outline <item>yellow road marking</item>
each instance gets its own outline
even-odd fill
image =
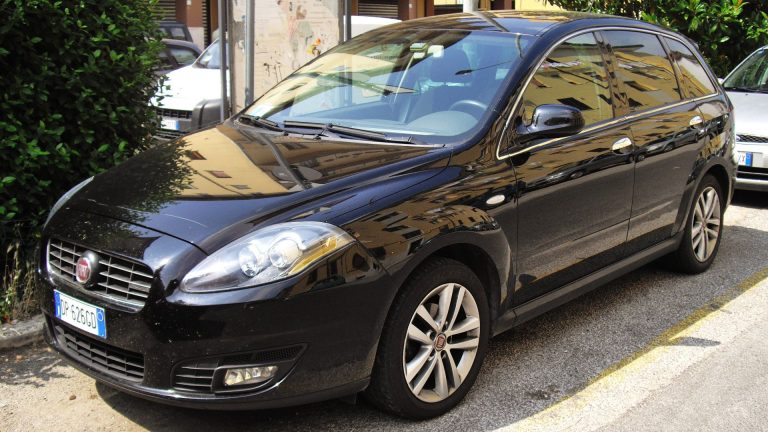
[[[669,384],[686,369],[712,354],[720,346],[736,337],[755,320],[764,319],[768,297],[768,266],[756,272],[728,291],[716,297],[662,333],[643,348],[609,367],[587,383],[583,389],[565,397],[541,412],[500,429],[505,431],[520,430],[528,431],[547,430],[593,430],[606,426],[659,389]],[[712,346],[680,346],[676,341],[692,337],[716,341]]]

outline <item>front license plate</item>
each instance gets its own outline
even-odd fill
[[[54,289],[54,296],[55,316],[65,322],[75,327],[102,338],[106,338],[106,328],[105,313],[104,309],[84,302],[62,293]]]
[[[180,129],[178,120],[167,118],[163,118],[161,121],[161,127],[162,129],[173,130],[178,130]]]
[[[739,161],[738,163],[739,165],[751,167],[753,162],[753,153],[751,152],[739,152]]]

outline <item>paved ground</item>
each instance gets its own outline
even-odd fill
[[[768,199],[765,194],[739,194],[726,215],[727,228],[718,259],[709,273],[693,277],[673,274],[652,264],[493,340],[482,373],[466,400],[449,414],[428,422],[415,423],[383,415],[363,402],[353,406],[336,401],[288,409],[257,412],[204,412],[160,406],[127,396],[100,385],[65,365],[42,345],[0,356],[0,430],[16,431],[57,429],[76,430],[291,430],[425,430],[464,431],[504,429],[527,430],[768,430],[768,367],[764,360],[768,354],[764,338],[768,328],[768,284],[754,286],[768,275]]]

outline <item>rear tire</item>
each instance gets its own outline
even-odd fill
[[[383,330],[369,387],[365,396],[381,409],[400,416],[416,419],[427,419],[447,412],[461,401],[474,383],[486,352],[490,328],[487,296],[479,279],[469,268],[459,262],[444,257],[430,260],[411,276],[394,302]]]
[[[679,247],[676,251],[665,257],[665,262],[671,269],[685,273],[694,274],[703,272],[710,267],[718,252],[722,237],[724,203],[722,189],[718,181],[712,175],[706,175],[698,186],[688,218],[683,228],[684,230],[683,238]]]

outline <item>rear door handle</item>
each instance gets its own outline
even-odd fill
[[[623,150],[627,148],[632,146],[632,142],[630,138],[626,137],[624,137],[614,142],[611,148],[612,151],[615,152],[620,153],[624,153],[624,151]]]

